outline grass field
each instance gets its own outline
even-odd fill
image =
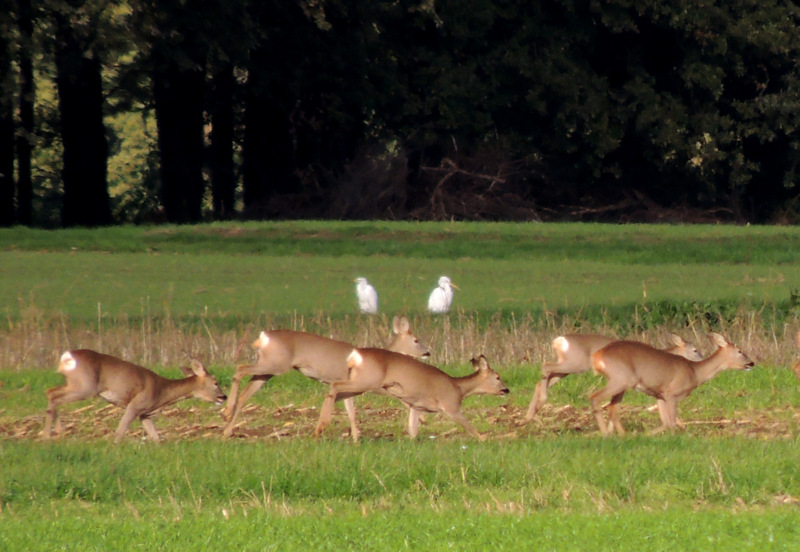
[[[507,548],[536,545],[555,550],[796,549],[800,512],[800,385],[788,365],[798,357],[793,338],[800,325],[800,229],[768,227],[430,223],[329,223],[307,221],[175,227],[44,231],[0,228],[0,550],[212,549],[222,546],[246,550],[353,549],[374,550]],[[356,399],[364,441],[352,445],[341,410],[321,441],[309,438],[326,389],[296,373],[273,379],[248,405],[233,439],[222,439],[222,421],[215,407],[195,401],[179,403],[154,418],[164,443],[148,443],[138,422],[119,446],[109,446],[121,411],[98,400],[64,406],[65,438],[48,444],[39,438],[46,402],[44,391],[63,381],[54,368],[62,350],[88,346],[143,363],[172,378],[190,353],[202,357],[227,389],[235,365],[251,358],[248,345],[262,328],[289,327],[333,336],[361,345],[385,343],[393,314],[406,314],[437,365],[456,375],[469,372],[469,357],[484,353],[512,390],[510,397],[468,397],[463,411],[490,440],[478,443],[442,416],[430,416],[414,443],[403,436],[405,410],[387,397],[365,396]],[[554,386],[537,422],[523,425],[522,416],[554,335],[577,328],[665,344],[666,333],[674,330],[709,354],[708,330],[721,331],[751,354],[758,366],[749,373],[725,373],[698,389],[678,407],[687,429],[672,435],[646,436],[658,423],[649,398],[632,392],[625,397],[622,417],[631,434],[623,438],[600,439],[585,394],[602,383],[589,374],[568,378]],[[449,316],[430,316],[424,310],[426,297],[440,274],[448,274],[460,287]],[[366,275],[380,292],[381,314],[372,318],[356,313],[353,277]]]

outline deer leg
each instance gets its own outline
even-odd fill
[[[232,405],[232,409],[226,413],[228,406],[222,411],[222,418],[228,420],[223,432],[224,437],[228,437],[232,434],[237,417],[247,400],[265,384],[273,376],[270,374],[266,375],[256,375],[252,377],[247,386],[239,398],[230,404],[230,394],[229,397],[229,405]],[[233,384],[231,389],[233,394],[234,390]]]
[[[151,418],[145,416],[141,416],[140,418],[142,425],[153,442],[159,442],[160,438],[158,433],[153,423]]]
[[[592,405],[593,413],[597,422],[602,435],[606,436],[610,434],[613,429],[613,424],[618,421],[611,418],[611,425],[606,425],[603,415],[603,403],[607,400],[619,396],[616,401],[619,402],[627,388],[624,384],[609,382],[606,387],[592,394],[590,398]],[[613,411],[615,417],[616,415],[616,406]],[[609,410],[611,414],[611,406]]]
[[[677,416],[677,401],[674,397],[670,397],[664,400],[664,409],[667,417],[668,425],[667,423],[668,428],[673,429],[677,426],[678,421]]]
[[[468,433],[472,435],[476,438],[481,441],[485,441],[486,437],[477,430],[466,418],[460,410],[451,413],[445,410],[445,414],[449,416],[453,420],[460,424]]]
[[[609,434],[615,429],[621,435],[625,435],[625,430],[620,421],[618,407],[624,395],[624,390],[618,394],[614,396],[608,406],[609,420],[610,418],[609,429]]]
[[[123,416],[115,433],[115,437],[114,442],[119,443],[124,435],[128,429],[133,420],[139,415],[137,411],[134,406],[129,403],[127,407],[124,412]]]
[[[57,409],[57,404],[54,398],[55,393],[61,389],[61,387],[48,390],[46,393],[48,397],[48,404],[46,412],[45,422],[43,432],[43,439],[50,439],[52,436],[52,423],[55,422],[56,426],[56,434],[61,436],[61,422],[58,416]]]
[[[547,389],[548,385],[547,378],[543,377],[536,385],[525,416],[525,421],[531,421],[534,417],[538,409],[539,401],[543,402],[546,401]]]
[[[48,403],[45,420],[45,425],[43,431],[43,439],[49,439],[52,435],[52,426],[55,422],[56,433],[58,437],[62,434],[62,428],[61,421],[58,415],[57,407],[61,405],[89,398],[93,395],[93,392],[83,389],[75,389],[66,384],[62,386],[50,389],[46,392],[48,399]]]
[[[222,417],[227,420],[232,414],[235,408],[239,396],[238,392],[241,380],[246,376],[253,376],[253,380],[259,373],[258,365],[238,365],[232,377],[231,386],[225,408],[222,410]]]
[[[417,437],[419,429],[420,415],[420,411],[413,407],[409,407],[408,426],[408,430],[409,438],[413,439]]]
[[[341,399],[345,399],[345,405],[351,424],[351,435],[356,442],[361,435],[356,423],[355,409],[352,397],[356,396],[373,389],[367,388],[355,381],[347,380],[348,381],[333,382],[320,410],[320,416],[313,435],[316,439],[321,435],[322,431],[329,425],[331,420],[335,401]]]
[[[661,426],[650,432],[650,434],[655,434],[659,433],[665,429],[667,425],[667,415],[665,409],[665,403],[663,399],[657,398],[654,406],[657,410],[661,421]]]
[[[239,397],[238,392],[241,379],[247,376],[251,376],[250,382],[262,380],[264,381],[253,390],[245,390],[243,399],[247,399],[265,382],[273,376],[287,373],[292,367],[258,364],[238,365],[232,378],[231,387],[225,407],[222,412],[222,416],[225,420],[231,415],[238,402],[240,407],[244,404],[244,400],[237,400]]]
[[[360,439],[360,431],[358,427],[357,422],[356,410],[354,405],[354,401],[353,397],[349,397],[344,399],[344,403],[348,418],[350,423],[351,433],[351,437],[355,443]]]
[[[333,407],[338,394],[336,387],[336,383],[332,383],[330,389],[323,402],[323,404],[320,410],[320,416],[317,425],[313,434],[314,438],[318,438],[324,430],[330,423],[333,411]]]
[[[525,420],[530,421],[534,418],[540,405],[545,403],[548,398],[548,389],[568,374],[557,374],[549,373],[543,376],[536,386],[527,411],[525,416]]]

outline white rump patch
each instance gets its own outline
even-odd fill
[[[360,366],[363,362],[363,356],[354,348],[347,358],[348,367],[353,367]]]
[[[264,347],[268,345],[270,341],[270,339],[266,332],[262,331],[259,336],[258,341],[258,346],[260,347]]]
[[[70,371],[75,369],[77,365],[76,361],[69,351],[63,353],[60,360],[60,364],[58,370],[60,372],[65,372]]]
[[[563,353],[566,353],[569,349],[570,345],[568,340],[563,336],[559,336],[553,340],[552,344],[553,348],[559,350]]]

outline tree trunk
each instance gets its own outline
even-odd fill
[[[62,174],[64,190],[62,220],[64,226],[100,226],[112,223],[107,181],[108,148],[103,120],[103,93],[100,61],[92,51],[70,27],[69,22],[62,14],[54,12],[57,41],[55,54],[57,73],[57,83],[63,152],[63,165]]]
[[[269,204],[276,195],[297,192],[297,182],[293,176],[294,166],[294,151],[289,118],[285,106],[289,103],[287,98],[280,99],[284,94],[277,94],[269,88],[280,83],[266,83],[259,73],[259,67],[265,67],[269,60],[269,53],[257,51],[253,53],[247,87],[243,157],[243,178],[245,215],[252,218],[260,218],[271,214]],[[277,213],[289,217],[291,213]]]
[[[235,177],[233,153],[234,133],[233,91],[235,84],[232,65],[226,64],[214,73],[212,85],[211,114],[212,129],[211,134],[210,157],[211,186],[213,210],[215,219],[230,219],[234,215],[235,187]]]
[[[154,50],[154,63],[153,86],[160,155],[160,198],[168,221],[175,223],[193,223],[201,220],[204,189],[202,169],[203,157],[203,122],[204,64],[200,63],[190,67],[185,67],[167,53],[168,48],[160,48],[156,46]]]
[[[35,95],[32,59],[33,53],[33,20],[32,9],[30,0],[18,0],[17,4],[18,12],[18,24],[20,33],[19,46],[19,116],[21,128],[16,140],[17,154],[17,220],[20,224],[27,225],[32,224],[33,207],[32,162],[33,138],[35,134],[34,123],[34,105]]]
[[[0,226],[11,226],[15,223],[14,200],[15,191],[14,174],[14,134],[15,130],[13,113],[14,109],[14,93],[12,65],[12,51],[10,39],[3,32],[0,36]]]

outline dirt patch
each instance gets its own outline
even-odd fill
[[[504,440],[521,438],[544,438],[556,435],[597,435],[598,429],[589,407],[560,406],[544,404],[534,422],[524,423],[525,409],[511,405],[488,408],[466,408],[466,416],[491,440]],[[730,437],[737,436],[766,440],[795,438],[800,427],[800,412],[790,407],[741,411],[728,416],[714,415],[699,411],[679,411],[684,424],[682,431],[701,437]],[[318,409],[314,407],[293,407],[269,408],[249,404],[241,414],[232,439],[254,441],[310,438],[318,420]],[[224,423],[213,408],[197,407],[167,409],[153,420],[162,440],[222,438]],[[89,405],[78,409],[60,413],[65,438],[112,439],[122,414],[118,407]],[[388,440],[405,439],[406,410],[402,408],[358,408],[358,416],[363,438]],[[0,417],[0,439],[19,440],[40,440],[44,419],[43,414],[18,418]],[[470,439],[462,428],[442,415],[427,414],[420,429],[420,438],[439,439]],[[622,406],[621,419],[629,433],[635,435],[645,434],[659,425],[658,415],[645,407]],[[337,409],[331,425],[324,433],[325,439],[349,439],[349,427],[344,411]],[[146,435],[140,424],[135,421],[125,439],[145,439]]]

